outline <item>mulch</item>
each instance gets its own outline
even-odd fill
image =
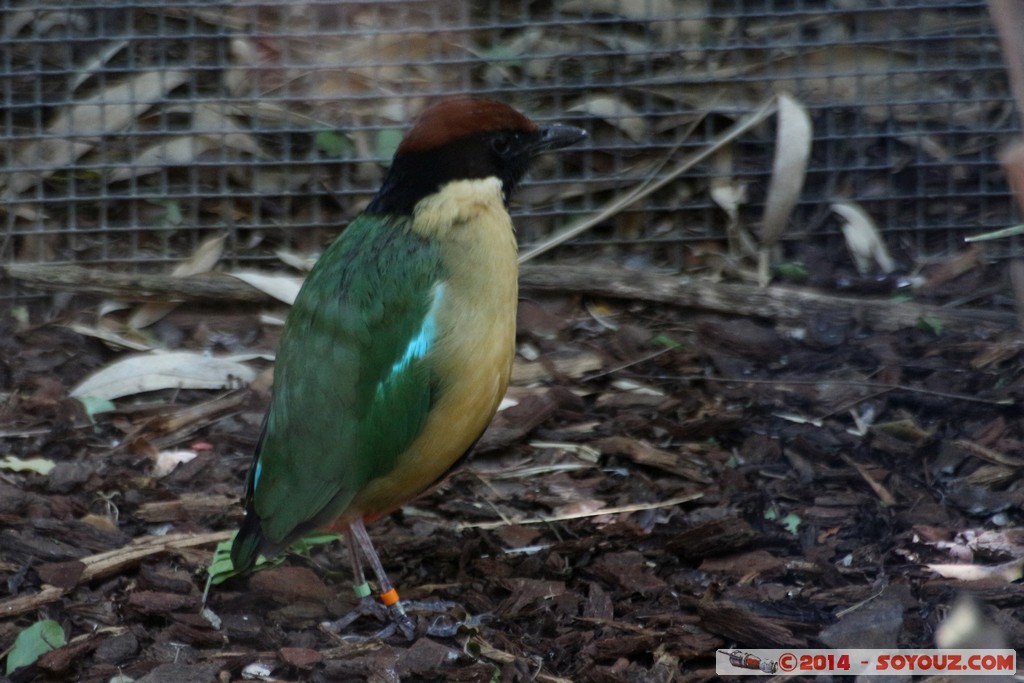
[[[1021,342],[1016,334],[943,330],[929,325],[884,332],[855,324],[832,330],[821,316],[802,325],[687,311],[650,303],[549,294],[527,296],[520,312],[520,352],[508,408],[500,413],[472,459],[436,489],[369,528],[387,569],[412,605],[419,636],[411,643],[372,615],[361,616],[339,633],[323,626],[354,609],[344,543],[317,545],[265,570],[213,586],[204,611],[202,597],[213,550],[240,520],[239,494],[268,397],[269,371],[249,386],[231,391],[168,390],[120,399],[115,410],[89,417],[68,389],[123,354],[66,327],[89,316],[90,305],[53,315],[39,299],[0,318],[0,570],[8,595],[0,601],[0,652],[31,624],[46,617],[61,623],[69,643],[10,675],[12,681],[431,681],[700,681],[714,678],[716,648],[884,647],[921,648],[959,642],[940,632],[951,609],[975,608],[992,646],[1024,643],[1024,590],[1019,582],[1024,546],[1021,518],[1024,428]],[[172,347],[213,352],[273,351],[278,333],[252,306],[178,310],[156,326],[156,333]],[[53,461],[47,475],[3,468],[6,456]]]

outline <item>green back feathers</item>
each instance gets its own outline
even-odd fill
[[[444,276],[438,246],[415,235],[404,224],[410,219],[363,214],[325,251],[304,284],[289,315],[277,356],[273,398],[250,478],[247,499],[247,519],[235,543],[240,561],[252,555],[254,543],[272,553],[308,530],[334,520],[368,481],[389,471],[420,430],[431,405],[434,384],[429,365],[429,351],[437,332],[434,314],[444,292]]]

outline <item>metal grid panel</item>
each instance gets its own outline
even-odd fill
[[[790,243],[836,232],[827,201],[840,197],[860,202],[895,242],[922,254],[952,249],[964,233],[1010,225],[1015,217],[996,159],[999,146],[1017,130],[996,39],[983,2],[825,2],[821,0],[574,0],[558,3],[515,2],[445,3],[421,0],[364,3],[312,0],[291,3],[0,0],[0,128],[1,259],[111,265],[118,268],[165,268],[212,234],[228,234],[230,266],[276,261],[275,249],[316,250],[367,203],[408,120],[434,97],[469,93],[502,98],[539,119],[578,123],[594,133],[588,149],[546,159],[519,197],[517,224],[521,243],[529,244],[653,174],[665,157],[695,150],[774,92],[790,91],[809,107],[815,126],[812,166],[788,239]],[[562,253],[632,247],[647,260],[680,263],[690,242],[722,238],[725,219],[707,192],[715,181],[747,187],[743,219],[755,225],[771,167],[773,132],[767,127],[748,135],[741,144],[593,231]]]

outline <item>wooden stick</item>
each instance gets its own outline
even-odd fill
[[[1,267],[8,277],[31,287],[48,290],[60,290],[137,302],[210,302],[269,303],[275,301],[271,296],[233,277],[220,273],[209,273],[188,277],[179,277],[163,274],[139,274],[119,273],[68,265],[24,264],[9,264]]]
[[[576,293],[609,298],[638,300],[740,316],[757,317],[789,324],[803,324],[819,318],[846,320],[880,331],[892,331],[913,327],[925,319],[939,323],[944,329],[962,331],[981,330],[997,332],[1013,328],[1017,322],[1015,313],[979,309],[951,308],[919,303],[834,295],[811,290],[774,285],[764,288],[742,283],[716,283],[679,275],[634,271],[611,265],[524,265],[520,270],[520,286],[527,290]],[[132,301],[176,301],[271,304],[279,302],[256,288],[228,275],[213,273],[183,278],[165,275],[119,274],[73,266],[57,266],[12,264],[2,267],[8,276],[29,285],[46,289],[60,289]]]
[[[163,536],[149,536],[136,539],[128,546],[82,558],[76,562],[83,564],[83,570],[74,583],[78,585],[119,573],[127,568],[138,564],[146,558],[160,553],[218,543],[230,537],[232,531],[220,531],[203,534],[182,534]],[[39,592],[15,597],[0,601],[0,618],[8,618],[38,609],[61,598],[73,588],[44,585]]]
[[[978,309],[957,309],[919,303],[834,295],[810,290],[774,285],[766,288],[740,283],[713,283],[682,276],[635,271],[609,266],[589,266],[537,265],[520,269],[520,284],[523,289],[539,291],[573,292],[613,298],[641,300],[740,316],[757,317],[785,323],[804,323],[818,318],[846,320],[860,323],[873,330],[890,331],[914,327],[923,319],[935,320],[946,329],[965,331],[983,329],[993,332],[1013,328],[1016,323],[1016,314]]]

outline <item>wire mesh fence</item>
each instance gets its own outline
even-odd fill
[[[368,202],[406,125],[430,100],[469,93],[503,99],[539,120],[572,123],[591,130],[588,147],[543,161],[519,195],[514,210],[521,245],[529,245],[658,173],[666,163],[700,148],[775,92],[790,92],[807,106],[814,124],[812,156],[802,197],[784,239],[790,251],[807,242],[837,245],[838,222],[827,207],[837,197],[858,202],[876,220],[890,244],[915,257],[950,251],[967,234],[1011,225],[1016,218],[997,160],[1000,146],[1018,131],[997,40],[983,2],[882,0],[870,3],[815,0],[593,0],[451,3],[411,0],[364,3],[312,0],[285,3],[127,0],[0,0],[0,218],[0,260],[159,270],[189,255],[205,237],[225,234],[227,264],[277,266],[279,250],[314,253]],[[722,240],[729,218],[714,198],[714,188],[730,187],[741,222],[756,227],[772,167],[774,136],[770,125],[760,127],[704,164],[562,248],[562,254],[609,252],[647,263],[683,265],[692,253]],[[10,300],[16,290],[6,282],[0,295]],[[1005,255],[1015,245],[995,245]]]

